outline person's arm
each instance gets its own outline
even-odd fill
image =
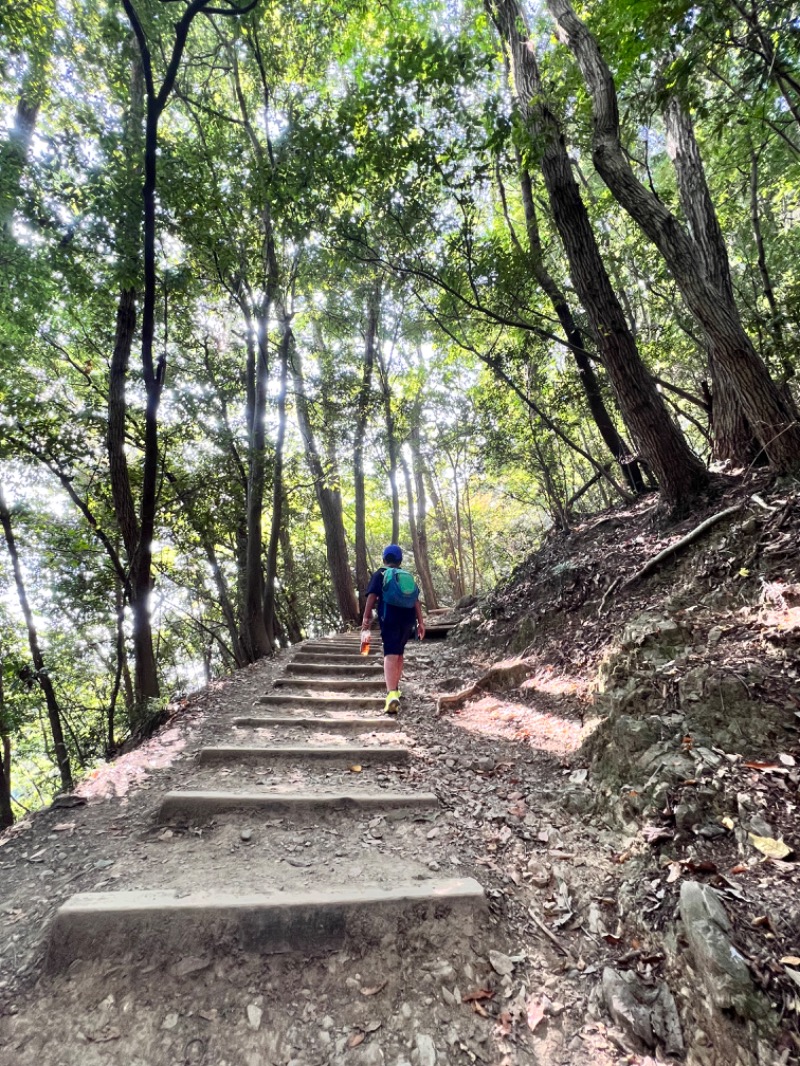
[[[418,598],[415,604],[415,609],[417,624],[418,639],[423,640],[426,633],[421,604]]]
[[[377,597],[375,593],[371,593],[367,596],[362,623],[362,629],[366,629],[370,627],[372,620],[372,615],[374,607],[377,601]]]

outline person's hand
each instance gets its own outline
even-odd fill
[[[418,631],[418,638],[421,642],[425,637],[426,630],[424,622],[418,622],[417,633]]]

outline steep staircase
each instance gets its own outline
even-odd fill
[[[262,954],[322,954],[341,949],[354,939],[378,942],[387,932],[412,926],[427,933],[415,943],[431,946],[439,929],[451,937],[485,910],[483,888],[472,878],[435,878],[413,848],[359,852],[364,874],[356,880],[336,863],[347,859],[347,820],[367,815],[412,819],[439,806],[435,794],[395,786],[391,776],[414,758],[412,747],[392,742],[403,723],[382,715],[384,686],[379,650],[361,658],[357,637],[348,635],[304,643],[260,704],[265,711],[230,717],[230,743],[206,746],[197,751],[192,787],[166,793],[157,814],[158,823],[175,829],[176,862],[146,870],[147,883],[125,891],[89,892],[72,896],[58,911],[49,936],[48,967],[52,974],[66,971],[78,960],[103,959],[116,952],[153,960],[186,950],[215,955],[231,949]],[[312,818],[324,825],[315,844],[329,846],[323,860],[312,865],[281,853],[270,841],[278,818],[282,827]],[[246,863],[231,861],[231,854],[249,846]],[[202,849],[196,842],[207,826],[212,828]]]

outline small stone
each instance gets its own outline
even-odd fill
[[[169,1012],[163,1020],[161,1027],[162,1030],[171,1030],[177,1027],[179,1018],[178,1014],[174,1012]]]
[[[431,1037],[426,1034],[417,1034],[416,1039],[416,1046],[419,1056],[419,1066],[436,1066],[437,1060],[437,1054]]]
[[[211,959],[207,957],[186,956],[174,968],[173,973],[179,977],[184,977],[194,973],[199,972],[207,968],[211,965]]]
[[[250,1029],[256,1031],[260,1028],[263,1014],[262,1008],[253,1003],[248,1005],[246,1009],[247,1023]]]
[[[721,627],[717,626],[713,626],[709,631],[707,639],[708,645],[711,646],[716,645],[721,639],[723,635],[723,631]]]
[[[513,973],[514,967],[514,963],[510,957],[500,952],[493,950],[489,950],[489,962],[495,972],[502,976],[507,976]]]
[[[114,865],[114,860],[106,859],[108,860],[100,860],[94,863],[93,868],[99,870],[107,869]]]
[[[249,842],[253,836],[253,832],[252,828],[242,828],[240,835],[240,839],[244,842]]]

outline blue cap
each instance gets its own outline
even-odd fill
[[[398,563],[402,562],[403,554],[402,550],[397,544],[390,544],[384,549],[382,558],[385,563],[391,560],[395,561]]]

